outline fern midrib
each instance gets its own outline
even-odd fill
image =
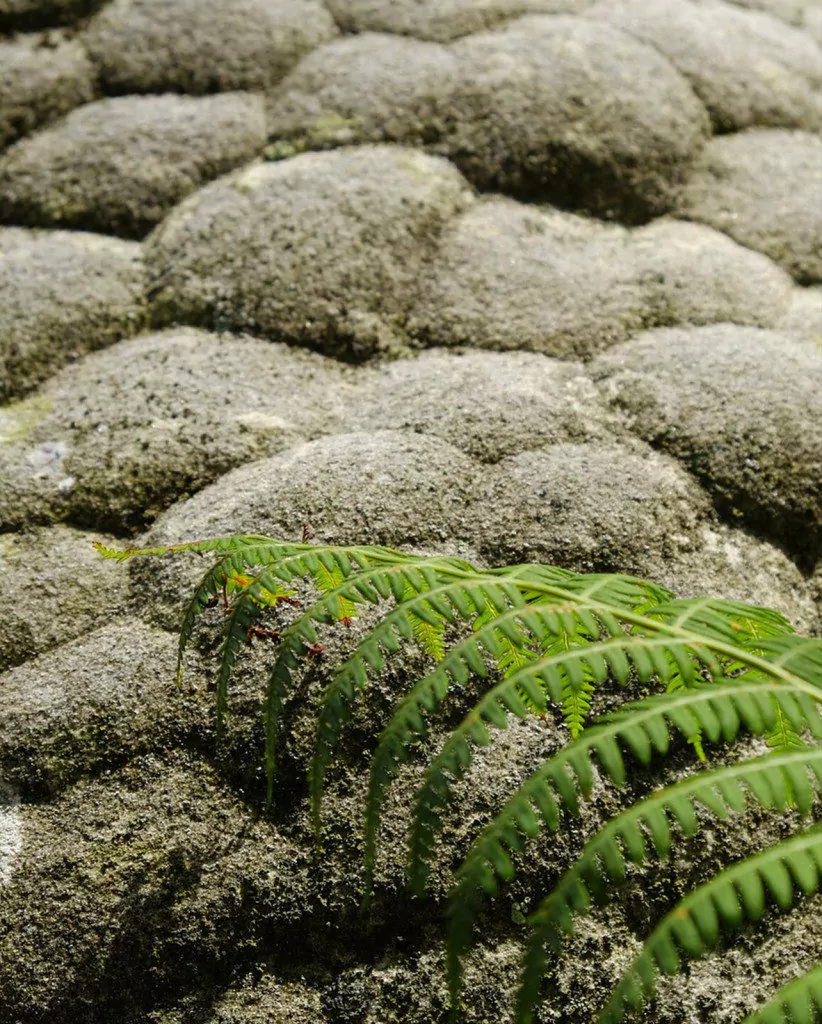
[[[550,779],[551,770],[564,763],[573,766],[571,757],[583,750],[588,751],[604,737],[615,739],[627,723],[633,726],[658,715],[659,703],[646,703],[647,699],[631,709],[630,720],[619,718],[586,730],[578,740],[557,751],[547,764],[526,779],[475,841],[473,850],[469,853],[455,876],[461,881],[470,876],[473,864],[483,860],[482,848],[492,834],[498,822],[510,815],[511,809],[527,794]],[[685,706],[699,699],[711,700],[724,693],[757,693],[774,686],[767,678],[713,685],[697,691],[689,690],[678,691],[673,700],[665,696],[665,709]]]
[[[768,754],[758,758],[740,761],[720,769],[697,774],[669,787],[660,788],[610,820],[586,845],[580,853],[574,865],[557,884],[548,900],[564,899],[562,894],[573,888],[582,876],[582,869],[585,863],[596,857],[598,851],[618,838],[627,824],[640,824],[649,808],[655,805],[662,806],[682,797],[690,797],[701,803],[700,793],[719,785],[727,780],[746,782],[748,777],[756,771],[766,772],[770,770],[797,764],[806,766],[822,759],[822,747],[810,747],[778,754]],[[540,907],[530,919],[531,924],[538,925],[549,919],[549,914]],[[716,816],[712,808],[703,803],[710,813]]]
[[[696,646],[702,646],[733,660],[759,670],[770,676],[778,676],[782,681],[793,685],[818,701],[822,702],[822,690],[786,669],[777,662],[771,662],[734,645],[695,633],[690,630],[657,621],[598,599],[591,604],[587,598],[579,599],[572,591],[528,580],[527,585],[529,589],[546,595],[571,601],[581,606],[587,606],[595,610],[597,606],[604,608],[616,618],[640,627],[682,639]],[[815,647],[820,641],[809,638],[806,646]],[[462,573],[462,578],[473,579],[470,573]],[[795,655],[798,648],[790,652]]]

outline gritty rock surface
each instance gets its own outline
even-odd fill
[[[478,468],[469,457],[441,439],[402,431],[373,431],[337,434],[288,449],[279,456],[243,467],[224,477],[206,491],[169,511],[151,532],[153,543],[172,543],[184,535],[216,536],[227,531],[243,532],[256,523],[255,531],[297,540],[304,522],[316,543],[355,543],[365,535],[370,542],[392,546],[439,546],[458,536],[466,502],[474,493]]]
[[[84,50],[76,41],[49,36],[27,35],[0,42],[0,149],[36,128],[56,119],[78,105],[90,101],[94,94],[93,71]]]
[[[706,147],[683,194],[681,209],[685,216],[708,224],[728,234],[742,244],[770,256],[804,285],[822,280],[822,215],[818,198],[822,188],[822,140],[816,134],[774,130],[762,130],[715,138]]]
[[[443,1024],[449,1015],[442,926],[454,870],[513,790],[567,742],[570,706],[505,722],[451,786],[424,901],[405,885],[411,811],[429,763],[499,672],[451,686],[385,793],[371,902],[364,908],[363,820],[371,757],[400,700],[434,667],[416,635],[398,639],[381,672],[369,667],[326,773],[319,856],[306,780],[323,701],[337,669],[380,620],[377,609],[321,627],[282,694],[272,806],[265,808],[264,713],[278,629],[298,614],[290,602],[268,611],[237,663],[222,731],[216,732],[215,664],[227,620],[220,594],[203,609],[185,654],[182,691],[175,688],[177,626],[211,559],[180,553],[118,565],[92,552],[91,540],[128,548],[241,531],[454,556],[487,568],[511,559],[544,559],[569,568],[640,573],[682,595],[713,595],[772,606],[809,636],[822,637],[822,373],[820,79],[822,6],[807,0],[0,0],[0,387],[0,1023],[42,1024]],[[808,825],[795,811],[751,807],[720,822],[701,810],[693,837],[674,834],[674,857],[633,870],[611,904],[590,914],[548,969],[536,1024],[591,1022],[650,931],[679,898],[719,869]],[[637,797],[698,769],[694,747],[679,739],[647,769],[628,760],[628,786],[613,787],[598,766],[580,811],[515,854],[516,876],[481,913],[478,946],[465,959],[464,1024],[511,1024],[529,915],[603,823]],[[822,960],[818,897],[764,919],[660,987],[638,1024],[738,1024],[780,985]],[[661,686],[656,679],[594,689],[591,716]],[[709,768],[766,752],[765,739],[708,745]],[[448,643],[468,637],[468,625],[451,624]]]
[[[200,185],[253,158],[264,147],[265,127],[261,101],[251,94],[233,93],[213,97],[191,98],[172,95],[107,99],[75,109],[63,122],[15,145],[0,162],[0,217],[7,221],[35,226],[82,228],[140,239],[163,218],[168,210]]]
[[[280,163],[257,165],[207,187],[183,203],[150,240],[145,255],[157,282],[153,303],[158,321],[181,320],[225,329],[245,330],[308,345],[347,359],[359,359],[392,346],[394,328],[409,306],[422,261],[434,247],[446,222],[470,198],[464,181],[452,166],[441,160],[396,147],[366,147],[331,153],[308,154]]]
[[[193,719],[192,702],[173,685],[176,652],[174,636],[132,620],[96,628],[89,622],[83,635],[59,648],[11,671],[3,678],[3,692],[7,710],[0,732],[0,761],[4,778],[26,794],[57,793],[86,773],[115,766],[137,753],[183,731],[183,722]],[[98,560],[109,571],[111,566]]]
[[[122,611],[127,603],[126,579],[109,563],[104,563],[91,548],[94,540],[110,546],[116,541],[111,537],[84,533],[61,526],[18,534],[0,534],[0,667],[1,671],[96,628]]]
[[[642,575],[650,557],[669,558],[694,547],[697,530],[708,517],[708,500],[698,486],[670,459],[640,445],[596,442],[587,444],[557,444],[543,451],[522,453],[500,463],[494,472],[488,473],[478,504],[482,511],[480,552],[493,564],[510,564],[522,561],[538,561],[571,566],[582,571],[609,571],[619,564],[627,571]]]
[[[564,16],[519,18],[500,30],[468,36],[448,49],[394,37],[366,35],[334,42],[307,58],[284,82],[273,98],[271,129],[299,146],[324,146],[332,142],[389,140],[422,145],[452,158],[471,181],[483,188],[511,192],[634,222],[643,221],[670,208],[679,185],[705,140],[707,115],[685,79],[653,49],[607,24]]]
[[[387,32],[443,42],[495,27],[504,21],[528,14],[573,14],[584,10],[593,0],[417,0],[413,3],[401,4],[386,0],[328,0],[328,5],[341,28],[346,32]]]
[[[718,233],[693,225],[663,221],[633,231],[550,210],[543,212],[524,204],[497,200],[477,204],[462,215],[446,236],[422,283],[410,330],[429,344],[455,344],[497,349],[525,348],[564,358],[586,357],[650,325],[733,321],[769,326],[788,308],[789,280],[770,261],[730,243]]]
[[[363,378],[351,405],[362,428],[377,430],[409,428],[420,434],[439,437],[482,462],[495,462],[504,456],[565,441],[587,441],[620,430],[619,420],[607,412],[595,388],[582,366],[528,353],[486,353],[466,351],[456,357],[440,351],[430,351],[415,357],[387,363],[376,373]]]
[[[822,346],[822,287],[797,288],[793,293],[788,308],[776,325],[779,332],[797,336]]]
[[[716,592],[719,579],[723,596],[748,603],[764,605],[781,612],[800,633],[817,634],[822,623],[818,601],[813,587],[787,555],[774,545],[756,538],[743,530],[720,524],[703,524],[697,533],[692,546],[672,556],[649,561],[646,574],[669,588],[679,597],[696,597]]]
[[[144,1003],[175,975],[180,981],[192,970],[200,970],[219,950],[219,941],[200,928],[187,904],[195,902],[197,883],[214,859],[227,856],[250,823],[249,815],[206,766],[181,756],[169,762],[150,758],[139,760],[112,775],[83,782],[52,804],[28,807],[23,813],[28,856],[15,870],[5,889],[0,919],[0,993],[11,1018],[67,1020],[83,1001],[79,991],[93,992],[95,1021]],[[197,909],[206,921],[213,908],[206,896]]]
[[[819,432],[822,371],[822,348],[772,332],[721,325],[715,327],[651,332],[599,358],[593,372],[612,401],[629,415],[636,431],[648,441],[678,456],[703,482],[727,517],[747,523],[783,544],[803,563],[814,562],[820,546],[820,481],[822,477],[822,437]]]
[[[102,348],[137,332],[148,321],[144,295],[146,280],[140,250],[136,244],[93,234],[60,231],[34,232],[21,229],[0,229],[0,399],[7,400],[25,394],[69,362],[94,349]]]
[[[271,87],[283,77],[302,56],[337,34],[333,18],[318,0],[146,0],[113,0],[95,17],[82,37],[105,90],[110,93],[142,93],[172,91],[199,94],[236,89],[260,90]]]
[[[593,20],[606,20],[664,53],[687,79],[708,109],[717,133],[759,126],[815,129],[822,125],[822,50],[808,34],[767,14],[742,10],[723,0],[699,2],[692,0],[600,0],[587,13]]]
[[[193,492],[230,468],[338,427],[346,391],[346,373],[337,363],[275,343],[184,329],[137,338],[69,367],[29,399],[0,413],[0,475],[3,481],[0,521],[9,524],[70,518],[86,524],[105,524],[118,528],[150,519],[186,492]],[[219,362],[220,374],[211,372]]]

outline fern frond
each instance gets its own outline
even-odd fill
[[[561,705],[569,684],[578,686],[587,676],[602,682],[610,673],[617,677],[627,678],[633,665],[641,679],[651,678],[655,670],[664,677],[670,670],[670,661],[662,655],[687,644],[684,640],[671,640],[665,637],[638,637],[622,635],[583,647],[572,648],[535,661],[489,690],[451,733],[440,752],[430,765],[416,798],[412,830],[410,867],[412,882],[416,888],[425,877],[427,864],[439,824],[439,813],[448,801],[453,781],[460,779],[472,762],[474,748],[486,746],[492,741],[488,727],[507,728],[507,711],[524,718],[524,708],[515,695],[519,687],[533,688],[542,685],[553,701]],[[678,714],[680,720],[695,721],[687,718],[687,702],[678,705],[675,701],[670,704],[671,714]],[[597,739],[604,729],[583,732],[578,742],[584,746]],[[609,727],[616,736],[620,735],[623,719],[617,718]],[[571,743],[563,750],[571,752],[580,748]],[[706,701],[701,700],[695,703],[702,710]],[[641,741],[641,728],[636,734],[636,743]],[[644,704],[629,706],[638,711]]]
[[[458,871],[450,902],[447,953],[450,990],[455,1004],[461,984],[460,958],[471,947],[475,920],[486,897],[496,895],[501,882],[510,881],[515,871],[511,854],[521,850],[526,840],[537,835],[545,824],[552,832],[559,828],[561,811],[576,815],[580,797],[588,797],[594,781],[593,757],[606,777],[619,787],[626,779],[624,753],[647,765],[655,752],[666,754],[672,731],[687,739],[700,729],[710,741],[733,741],[740,729],[759,736],[774,727],[774,700],[797,728],[808,727],[816,739],[822,739],[822,718],[814,701],[802,691],[785,683],[777,688],[769,680],[745,677],[697,689],[682,689],[673,694],[651,696],[607,716],[553,756],[519,786],[494,819],[475,840]],[[445,749],[432,764],[417,797],[411,840],[411,879],[418,885],[424,882],[440,822],[439,813],[447,801],[450,781],[466,771],[469,750],[466,730],[446,754]]]
[[[276,757],[276,737],[279,714],[285,694],[292,686],[294,673],[314,648],[319,638],[314,625],[329,625],[343,618],[347,609],[365,601],[375,604],[392,598],[398,601],[404,600],[409,592],[417,593],[422,579],[414,571],[423,559],[412,555],[397,556],[349,576],[332,589],[325,590],[319,599],[304,609],[281,634],[277,657],[269,677],[266,697],[265,726],[266,745],[265,760],[268,803],[272,802]],[[466,571],[466,564],[446,559],[438,563],[437,576],[447,580],[449,573]]]
[[[188,551],[200,555],[218,551],[239,551],[249,546],[264,545],[273,545],[280,543],[262,535],[227,535],[214,538],[210,538],[177,544],[144,548],[118,548],[108,547],[97,541],[92,542],[93,546],[103,558],[121,563],[136,557],[160,557],[170,554]],[[299,547],[306,550],[310,549],[310,545],[294,545],[293,547]]]
[[[325,692],[317,726],[317,735],[310,773],[310,792],[315,825],[318,830],[325,773],[358,690],[367,684],[369,670],[380,671],[383,666],[383,651],[394,653],[402,640],[413,638],[413,618],[434,623],[444,619],[449,622],[470,621],[486,609],[486,602],[491,601],[499,616],[514,609],[522,609],[526,603],[514,582],[500,575],[484,580],[478,569],[464,577],[441,583],[432,567],[423,566],[417,570],[429,589],[424,589],[419,579],[413,597],[403,601],[362,641],[339,669]],[[488,672],[482,647],[493,657],[499,652],[493,637],[494,628],[490,626],[476,633],[448,654],[433,673],[423,679],[427,701],[432,693],[437,704],[447,691],[450,677],[462,683],[472,674],[483,676]],[[418,714],[413,723],[416,731],[424,731],[424,722]]]
[[[744,1020],[742,1024],[814,1024],[822,1018],[822,964],[781,988],[765,1006]]]
[[[643,865],[652,851],[661,859],[668,858],[673,842],[672,823],[676,823],[684,836],[692,836],[699,827],[697,804],[719,818],[744,811],[751,800],[763,807],[785,808],[792,803],[803,815],[810,810],[815,794],[822,790],[822,746],[769,754],[691,776],[683,781],[658,790],[609,821],[585,846],[578,858],[529,920],[532,930],[528,944],[518,998],[516,1024],[530,1024],[549,953],[559,954],[564,936],[573,934],[574,914],[587,913],[592,901],[603,903],[609,883],[621,884],[626,878],[626,862]]]
[[[721,930],[736,931],[746,922],[758,920],[764,912],[769,899],[782,911],[792,906],[799,892],[807,895],[817,891],[822,877],[822,825],[813,829],[770,847],[761,853],[741,861],[722,872],[690,893],[659,923],[646,941],[641,952],[617,986],[599,1018],[602,1024],[617,1024],[654,993],[658,973],[675,974],[681,970],[683,957],[698,958],[714,947]]]

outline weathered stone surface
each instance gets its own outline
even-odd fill
[[[799,337],[814,342],[822,346],[822,287],[796,288],[791,296],[791,300],[786,311],[775,325],[779,332]]]
[[[113,0],[93,20],[82,37],[106,91],[115,93],[176,91],[199,94],[235,89],[265,89],[279,81],[303,55],[332,38],[337,31],[331,15],[319,0]]]
[[[722,0],[600,0],[587,13],[593,20],[606,20],[660,50],[687,78],[708,109],[716,131],[725,132],[758,126],[817,129],[822,123],[822,51],[806,33],[764,13],[742,10]]]
[[[707,596],[723,597],[769,607],[781,612],[801,633],[816,633],[822,624],[812,584],[807,581],[795,564],[778,548],[742,530],[721,524],[704,524],[697,532],[693,546],[670,557],[650,560],[646,572],[648,577],[670,588],[678,597]]]
[[[804,284],[822,280],[822,207],[818,199],[822,191],[822,140],[815,134],[775,129],[745,132],[713,139],[705,149],[683,193],[681,209],[685,215],[724,231],[744,245],[766,254]]]
[[[93,99],[94,89],[92,68],[82,46],[74,40],[31,35],[0,42],[0,149],[36,128],[63,115],[74,107]]]
[[[478,467],[467,455],[438,438],[397,431],[373,431],[368,433],[338,434],[292,448],[266,461],[253,463],[227,475],[191,499],[170,508],[140,542],[151,546],[245,531],[298,540],[304,528],[315,543],[381,544],[473,556],[473,552],[458,540],[475,531],[470,504],[475,495]],[[172,621],[204,569],[200,562],[185,564],[178,559],[135,565],[137,599],[154,608],[161,621]]]
[[[140,251],[137,244],[87,233],[53,232],[32,232],[22,229],[0,228],[0,401],[6,401],[29,391],[67,363],[92,350],[103,347],[137,332],[147,321],[147,310],[143,295],[146,282]]]
[[[822,544],[822,432],[822,348],[773,332],[721,325],[698,329],[678,329],[650,332],[600,357],[592,369],[609,398],[629,415],[638,434],[655,445],[675,454],[700,477],[727,519],[742,521],[782,543],[802,562],[812,564]]]
[[[105,0],[0,0],[0,32],[17,32],[57,25],[70,24],[91,13],[102,4]]]
[[[559,444],[542,451],[522,453],[499,463],[487,476],[476,509],[480,553],[495,565],[535,560],[559,564],[584,571],[617,570],[642,574],[652,559],[672,558],[695,547],[698,529],[709,517],[709,501],[699,487],[672,459],[630,442]]]
[[[588,356],[650,325],[727,321],[771,326],[787,307],[791,282],[772,262],[724,239],[720,234],[697,225],[662,221],[631,231],[556,211],[544,211],[507,200],[491,200],[471,207],[446,234],[441,247],[424,278],[409,329],[428,344],[456,344],[497,349],[530,349],[565,358]]]
[[[110,545],[116,542],[111,537],[87,534],[60,526],[19,534],[0,533],[0,671],[90,631],[123,611],[127,603],[126,575],[101,560],[91,547],[94,540]]]
[[[0,916],[0,1002],[9,1020],[76,1020],[78,1012],[90,1020],[123,1019],[159,999],[168,983],[187,986],[199,975],[208,974],[240,938],[219,913],[219,887],[209,882],[214,866],[232,853],[253,821],[245,809],[204,763],[179,755],[164,759],[146,757],[109,776],[82,782],[54,802],[23,809],[23,846],[5,886]],[[210,931],[211,914],[223,928],[222,934]]]
[[[589,6],[594,0],[417,0],[413,3],[397,3],[392,0],[328,0],[328,6],[342,29],[347,32],[379,32],[394,33],[443,42],[495,27],[506,20],[529,14],[541,14],[577,13]]]
[[[179,539],[246,531],[297,539],[304,523],[316,543],[370,543],[392,545],[434,546],[448,542],[465,530],[466,503],[473,494],[478,470],[470,458],[444,441],[407,432],[386,430],[347,434],[340,433],[294,447],[266,461],[252,463],[224,477],[198,495],[168,511],[151,531],[152,543],[173,543]]]
[[[511,454],[564,441],[580,442],[605,437],[622,428],[618,419],[606,411],[596,389],[580,364],[562,362],[531,353],[484,353],[467,351],[457,354],[432,350],[415,357],[386,363],[378,370],[363,376],[350,406],[359,426],[366,429],[409,428],[420,434],[439,437],[481,461],[492,462]]]
[[[32,397],[0,412],[0,521],[6,526],[68,518],[87,524],[103,524],[120,529],[147,521],[182,495],[198,489],[235,466],[339,427],[347,390],[345,369],[336,362],[280,344],[184,328],[134,339],[66,368]]]
[[[410,303],[423,260],[430,253],[447,221],[469,198],[466,183],[451,165],[436,158],[394,147],[365,147],[330,153],[307,154],[282,162],[256,166],[209,186],[183,203],[151,238],[146,249],[147,262],[157,278],[155,313],[159,321],[179,320],[285,338],[355,360],[392,345],[394,324],[402,320]]]
[[[174,636],[131,619],[95,629],[87,624],[84,635],[3,675],[2,690],[6,712],[0,725],[0,775],[26,795],[55,793],[85,774],[119,766],[127,758],[180,736],[209,696],[181,692],[174,684],[176,645]],[[118,574],[124,585],[128,578],[121,568]],[[88,581],[102,572],[94,566]]]
[[[686,172],[701,147],[707,128],[707,114],[683,77],[653,49],[608,25],[564,15],[516,19],[503,29],[467,37],[447,49],[431,43],[377,35],[346,38],[315,51],[288,76],[271,100],[271,130],[298,147],[385,140],[418,144],[452,158],[474,184],[633,221],[643,221],[668,209]]]
[[[729,0],[735,5],[752,10],[765,11],[791,24],[804,25],[812,8],[813,0]]]
[[[212,1009],[208,1024],[323,1024],[327,1019],[322,1012],[322,1001],[320,991],[299,981],[284,979],[268,972],[258,979],[248,979],[223,995]]]
[[[266,136],[261,99],[251,94],[229,93],[196,99],[171,95],[107,99],[78,108],[60,123],[14,145],[0,162],[0,218],[31,226],[80,228],[131,237],[142,237],[163,218],[168,210],[200,185],[252,159],[262,150]]]

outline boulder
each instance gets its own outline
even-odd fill
[[[565,441],[580,442],[606,437],[622,429],[618,419],[607,412],[581,364],[563,362],[537,354],[518,352],[504,353],[464,351],[455,353],[432,350],[413,357],[384,363],[377,371],[362,375],[351,406],[359,425],[366,430],[410,429],[421,435],[438,437],[482,462],[495,462],[507,455]]]
[[[743,132],[713,139],[703,152],[681,197],[681,211],[688,218],[706,223],[728,234],[743,245],[767,255],[787,270],[801,285],[822,281],[822,204],[818,202],[822,189],[822,137],[809,133],[774,129]]]
[[[584,10],[594,0],[417,0],[413,3],[397,3],[392,0],[328,0],[328,6],[343,31],[350,33],[377,32],[392,33],[445,43],[456,38],[496,27],[507,20],[529,14],[573,14]]]
[[[102,348],[133,334],[146,325],[148,316],[144,295],[146,276],[138,244],[93,234],[58,231],[35,232],[16,228],[0,228],[0,401],[6,401],[29,392],[64,365],[93,350]]]
[[[755,126],[816,129],[822,126],[822,50],[808,34],[767,13],[745,10],[720,0],[600,0],[585,13],[595,21],[607,21],[661,51],[688,80],[709,111],[716,133],[731,132]]]
[[[470,198],[465,181],[446,161],[396,147],[365,147],[327,153],[302,155],[280,162],[258,165],[208,186],[181,205],[149,240],[145,256],[157,282],[154,298],[155,318],[159,323],[184,321],[282,338],[355,361],[391,347],[412,298],[421,269],[448,221]]]
[[[261,99],[248,93],[227,93],[222,95],[197,98],[170,95],[105,99],[79,108],[58,124],[14,145],[0,161],[0,219],[29,226],[77,228],[141,239],[180,200],[206,182],[250,160],[260,153],[265,143],[265,123]]]
[[[0,42],[0,149],[33,130],[58,118],[76,106],[90,101],[94,94],[93,71],[83,47],[76,41],[59,36],[25,35]]]
[[[496,199],[474,205],[455,222],[423,278],[408,330],[426,344],[451,344],[494,349],[528,349],[563,358],[587,357],[648,326],[723,321],[772,326],[787,307],[791,281],[770,260],[742,248],[703,226],[663,220],[631,231],[562,212]]]
[[[525,561],[557,564],[583,571],[621,571],[642,575],[652,559],[667,560],[695,547],[700,528],[710,517],[709,500],[696,483],[670,458],[627,440],[584,443],[563,443],[538,451],[520,453],[500,462],[485,477],[476,508],[480,552],[490,563],[498,565]]]
[[[651,331],[602,356],[592,366],[608,398],[628,415],[637,433],[655,446],[678,456],[702,481],[727,520],[741,522],[784,545],[803,565],[813,564],[822,543],[820,491],[822,484],[822,348],[778,333],[724,325],[713,327]]]
[[[422,146],[453,159],[466,176],[479,187],[550,202],[629,222],[643,222],[670,209],[681,183],[702,146],[708,130],[708,115],[684,78],[655,50],[610,25],[580,18],[543,15],[518,19],[498,30],[468,36],[449,47],[374,33],[335,41],[307,56],[272,95],[270,128],[283,147],[314,148],[353,142],[392,141]]]
[[[182,328],[136,338],[90,356],[59,373],[30,398],[0,411],[0,522],[7,526],[67,519],[120,531],[146,522],[183,495],[198,489],[234,467],[341,426],[348,389],[346,370],[334,361],[272,342]]]
[[[201,94],[227,90],[257,90],[269,88],[282,78],[301,57],[337,34],[333,19],[320,0],[154,0],[113,0],[92,20],[82,37],[105,91],[111,94],[177,92]]]
[[[113,537],[85,533],[62,526],[35,530],[19,534],[0,533],[0,671],[93,630],[124,611],[128,600],[125,574],[117,571],[111,563],[105,563],[94,553],[93,540],[108,545],[116,543]]]

